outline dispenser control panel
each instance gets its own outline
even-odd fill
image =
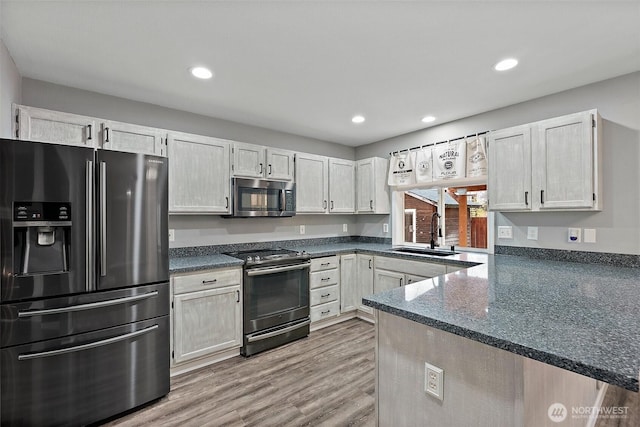
[[[71,210],[70,203],[66,202],[14,202],[14,221],[71,221]]]

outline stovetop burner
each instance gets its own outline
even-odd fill
[[[275,249],[271,249],[253,250],[232,252],[225,255],[227,255],[244,260],[246,266],[255,265],[269,265],[278,264],[291,261],[300,260],[307,260],[311,257],[304,251],[297,251],[277,248]]]

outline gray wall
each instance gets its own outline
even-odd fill
[[[1,39],[0,42],[0,137],[7,138],[12,138],[12,113],[11,104],[15,102],[21,102],[21,77],[9,52]]]
[[[496,239],[496,244],[505,245],[635,254],[640,253],[640,71],[627,75],[570,90],[522,103],[360,147],[356,148],[356,159],[378,156],[387,156],[390,151],[408,148],[488,130],[493,130],[591,109],[597,107],[603,119],[603,147],[604,207],[601,212],[515,213],[496,214],[496,225],[510,225],[514,227],[514,240]],[[567,227],[596,228],[597,243],[567,243]],[[535,241],[526,239],[528,225],[539,227],[539,239]]]

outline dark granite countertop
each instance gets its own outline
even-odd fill
[[[365,305],[461,336],[637,392],[640,365],[640,269],[534,259],[507,255],[489,255],[485,264],[362,298]]]
[[[172,257],[169,261],[169,269],[171,274],[177,273],[197,271],[216,268],[220,268],[236,266],[242,266],[245,261],[222,254],[213,254],[211,255],[205,255],[181,257]]]
[[[454,265],[471,266],[486,262],[487,255],[479,253],[464,253],[443,257],[402,253],[394,251],[390,244],[351,242],[347,243],[340,243],[298,246],[285,244],[274,245],[282,248],[308,252],[312,258],[355,252],[428,262]],[[223,254],[199,255],[170,257],[170,274],[243,265],[243,261]]]

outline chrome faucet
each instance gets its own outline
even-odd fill
[[[440,226],[439,228],[438,220],[441,216],[438,212],[434,212],[431,217],[430,226],[430,238],[431,236],[430,244],[430,248],[433,249],[435,248],[435,242],[434,238],[436,231],[435,233],[435,229],[437,226],[438,230],[438,237],[442,237],[442,234]],[[434,219],[436,219],[436,226],[435,228],[434,226]]]

